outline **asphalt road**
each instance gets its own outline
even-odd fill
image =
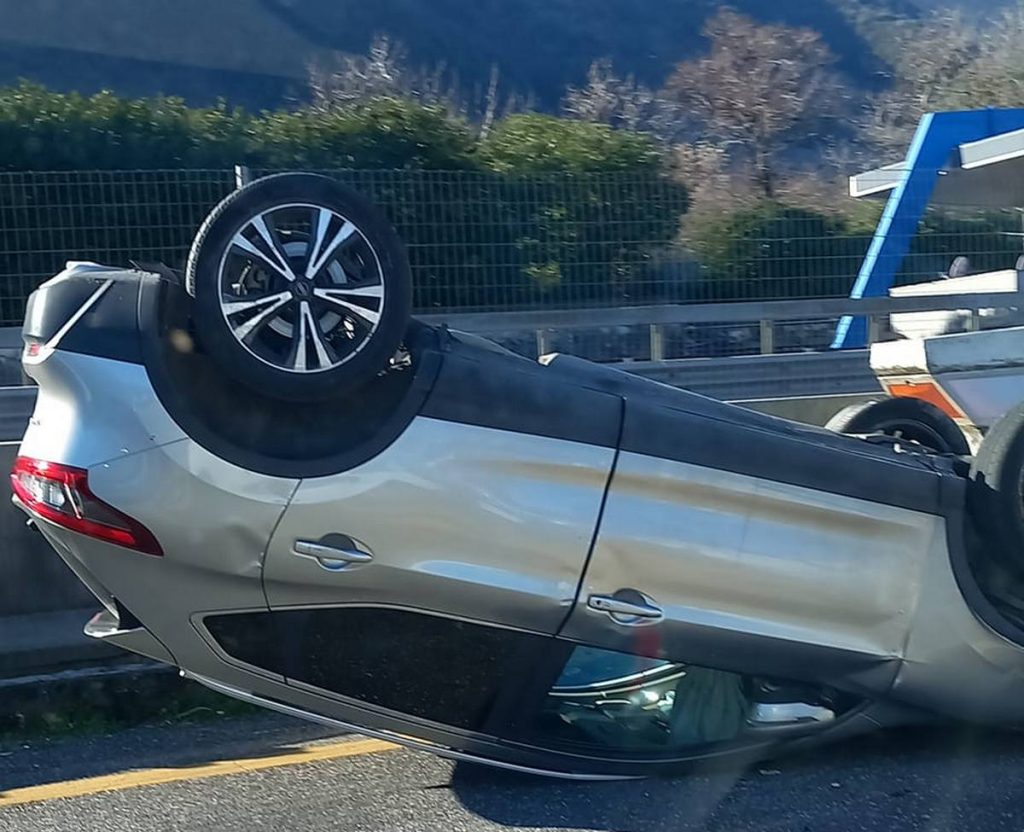
[[[184,830],[191,832],[312,832],[350,830],[405,832],[517,829],[544,830],[642,830],[646,832],[705,830],[792,830],[796,832],[930,830],[1021,830],[1024,826],[1024,734],[976,734],[931,729],[928,733],[889,733],[727,774],[699,775],[671,780],[586,784],[551,781],[443,761],[423,753],[393,750],[227,775],[0,808],[1,832]],[[189,775],[209,760],[248,759],[277,755],[302,743],[323,743],[328,736],[322,729],[271,715],[224,722],[148,727],[97,738],[0,745],[0,799],[13,789],[137,769],[183,767]]]

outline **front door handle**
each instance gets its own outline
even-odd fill
[[[354,542],[346,538],[346,545],[332,545],[321,542],[302,540],[296,540],[293,547],[293,551],[295,555],[315,560],[322,569],[334,572],[341,571],[353,566],[369,563],[373,560],[372,554],[357,548]]]
[[[648,623],[663,618],[663,610],[659,607],[649,598],[636,591],[622,591],[613,595],[590,595],[587,602],[588,607],[596,611],[607,613],[618,623],[625,624]]]

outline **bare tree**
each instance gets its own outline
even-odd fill
[[[942,11],[918,20],[905,20],[893,23],[877,33],[876,42],[880,55],[892,68],[889,88],[873,98],[868,105],[864,129],[870,141],[885,149],[904,150],[922,115],[928,112],[948,107],[964,97],[964,83],[981,55],[980,31],[958,11]]]
[[[1024,107],[1024,55],[1020,49],[1024,35],[1024,5],[1017,5],[1007,9],[976,30],[977,47],[975,58],[966,65],[952,83],[949,98],[953,106],[967,107],[991,106],[996,107]]]
[[[707,56],[678,64],[666,86],[666,93],[703,122],[710,137],[726,143],[734,154],[744,157],[753,165],[755,180],[763,196],[774,197],[777,165],[781,154],[797,142],[805,142],[817,132],[825,119],[840,112],[838,104],[845,96],[845,87],[832,69],[835,59],[817,31],[760,23],[726,8],[707,21],[704,32],[711,44]]]
[[[495,120],[505,115],[534,107],[533,97],[502,92],[500,70],[493,66],[487,85],[477,83],[467,92],[456,75],[442,62],[431,68],[411,66],[405,46],[386,35],[377,35],[373,40],[366,55],[359,56],[337,53],[331,61],[309,66],[309,81],[314,107],[324,110],[381,97],[401,97],[415,100],[426,105],[444,107],[450,114],[479,123],[481,132],[485,135]]]
[[[641,129],[654,106],[655,96],[651,90],[638,83],[632,75],[622,78],[615,73],[611,60],[606,58],[593,62],[589,68],[586,85],[579,88],[569,86],[562,105],[564,114],[576,119],[634,130]]]
[[[580,87],[569,86],[562,103],[562,113],[568,117],[634,131],[647,132],[663,143],[670,144],[680,139],[679,129],[681,122],[678,105],[637,81],[634,75],[618,76],[609,58],[592,62],[588,72],[586,84]]]
[[[310,67],[310,83],[314,106],[324,109],[371,98],[407,94],[412,79],[408,77],[406,49],[386,35],[377,35],[373,40],[365,57],[337,53],[329,64],[320,63]]]
[[[699,141],[695,143],[681,143],[674,146],[670,159],[672,176],[677,181],[686,186],[692,203],[701,204],[721,196],[727,196],[731,193],[729,169],[725,148],[715,142]]]
[[[498,106],[498,95],[500,76],[500,70],[495,64],[492,68],[486,95],[484,111],[480,131],[481,137],[486,137],[492,127],[497,116]]]

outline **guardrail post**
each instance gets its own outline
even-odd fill
[[[649,326],[650,342],[650,361],[661,361],[665,360],[665,339],[664,326],[657,324],[653,324]]]
[[[240,189],[252,181],[252,177],[251,172],[248,166],[240,165],[235,165],[234,168],[236,189]]]
[[[552,351],[551,346],[551,331],[546,329],[536,330],[536,341],[538,358],[548,354]]]
[[[775,339],[774,326],[774,321],[770,319],[762,319],[759,324],[760,340],[760,351],[762,355],[774,354],[774,343]]]
[[[868,318],[867,344],[868,346],[881,340],[881,322],[877,315],[870,315]]]

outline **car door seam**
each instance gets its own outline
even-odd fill
[[[267,611],[271,610],[266,584],[265,571],[266,563],[270,553],[270,549],[287,512],[291,506],[304,480],[299,478],[292,490],[272,528],[261,554],[260,563],[260,585],[261,591]]]
[[[567,625],[573,613],[579,604],[586,578],[596,546],[600,532],[607,503],[620,455],[625,423],[626,399],[620,396],[618,433],[615,447],[602,495],[593,532],[580,574],[577,583],[573,600],[561,622],[555,632],[555,637],[559,636]]]

